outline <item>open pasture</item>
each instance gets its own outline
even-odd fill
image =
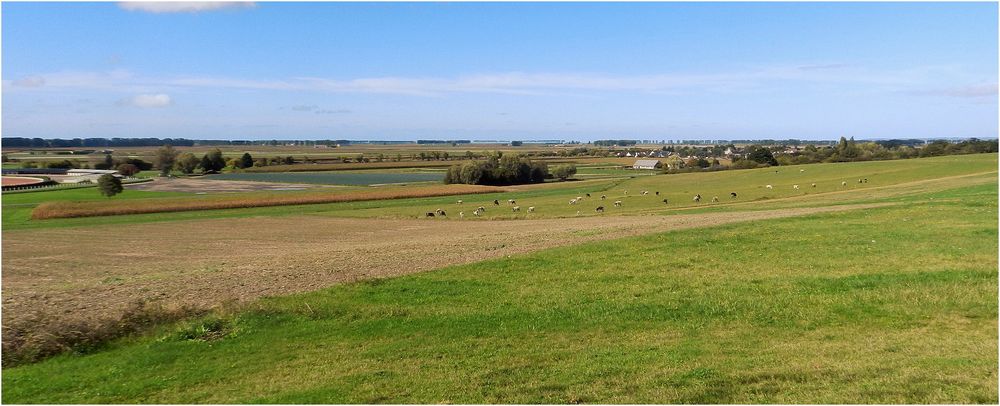
[[[994,180],[997,170],[997,154],[982,154],[907,160],[805,165],[729,171],[667,175],[643,176],[570,187],[566,181],[567,189],[534,190],[517,193],[486,194],[463,199],[463,204],[457,204],[457,199],[442,207],[440,203],[377,207],[364,209],[334,210],[328,214],[358,217],[413,217],[439,208],[466,212],[465,220],[479,220],[589,216],[624,214],[666,214],[679,210],[716,210],[721,206],[735,210],[749,210],[766,205],[790,200],[807,204],[845,196],[847,201],[880,190],[885,187],[952,177],[985,176]],[[484,215],[477,217],[470,214],[480,205],[487,209]],[[596,207],[604,207],[604,213],[596,212]],[[701,201],[693,200],[696,194],[701,194]],[[534,211],[528,214],[527,207],[535,207]],[[574,205],[570,201],[582,196]],[[515,204],[508,203],[508,199],[515,199]],[[711,201],[717,196],[718,202]]]
[[[4,196],[4,332],[44,342],[49,326],[115,322],[137,298],[164,305],[217,309],[230,299],[238,304],[207,318],[160,325],[135,337],[3,371],[5,402],[664,402],[693,403],[996,402],[996,276],[997,154],[892,161],[811,165],[740,171],[594,179],[507,187],[482,194],[412,195],[422,186],[330,188],[322,191],[274,191],[224,195],[129,190],[109,200],[87,189]],[[25,217],[41,204],[50,208],[101,210],[183,206],[186,211],[38,220]],[[203,205],[235,198],[283,205],[256,207]],[[280,200],[314,195],[354,197],[308,204]],[[402,192],[386,200],[358,199],[361,193]],[[189,332],[217,329],[208,340]],[[482,204],[488,211],[477,219],[470,212]],[[604,194],[605,213],[592,211]],[[440,207],[448,216],[424,217]],[[129,249],[106,250],[109,241]]]
[[[3,371],[5,402],[304,403],[648,403],[995,403],[997,399],[997,227],[997,191],[995,183],[910,196],[891,205],[791,218],[748,222],[576,245],[449,268],[422,274],[349,284],[304,294],[263,300],[243,310],[186,323],[88,355],[63,356]],[[218,331],[206,340],[187,331]],[[332,265],[306,268],[303,272],[335,269]]]

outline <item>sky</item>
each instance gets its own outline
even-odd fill
[[[998,3],[162,3],[62,3],[4,2],[1,6],[2,136],[51,138],[146,137],[204,139],[312,139],[395,140],[436,139],[564,140],[627,139],[796,139],[976,137],[998,137]]]

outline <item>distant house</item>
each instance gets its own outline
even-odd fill
[[[662,168],[662,162],[658,160],[651,160],[641,159],[634,162],[633,169],[655,170],[661,168]]]

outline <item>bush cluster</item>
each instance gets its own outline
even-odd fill
[[[500,152],[489,156],[486,160],[468,162],[450,167],[444,179],[445,184],[457,183],[479,185],[512,185],[519,184],[540,183],[551,176],[546,164],[533,162],[529,159],[514,155],[503,156]]]

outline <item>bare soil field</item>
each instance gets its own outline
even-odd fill
[[[330,185],[305,184],[293,183],[282,183],[250,181],[215,180],[206,178],[158,178],[154,181],[126,186],[126,188],[134,190],[171,192],[185,192],[196,193],[200,192],[211,193],[231,193],[261,191],[304,190],[309,188],[326,187],[338,187]]]
[[[870,204],[748,212],[651,216],[616,216],[493,222],[332,218],[316,216],[203,220],[135,225],[126,228],[111,226],[15,231],[4,232],[2,266],[3,323],[5,327],[34,320],[93,320],[118,317],[130,303],[143,299],[174,306],[186,305],[207,308],[232,300],[243,302],[262,297],[315,290],[338,283],[402,275],[583,242],[723,224],[876,207],[886,204]]]
[[[25,177],[3,176],[0,180],[3,186],[18,186],[35,184],[44,182],[44,179],[35,178],[31,177]]]

